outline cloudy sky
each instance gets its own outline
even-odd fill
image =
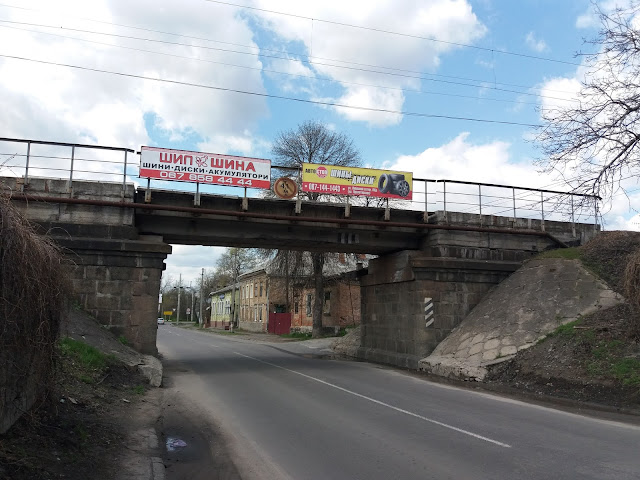
[[[275,134],[307,120],[318,120],[352,137],[367,166],[413,171],[415,177],[442,178],[563,189],[554,177],[538,173],[532,161],[539,156],[530,126],[540,123],[540,108],[561,104],[574,96],[582,68],[575,52],[589,48],[582,41],[597,34],[598,24],[589,0],[434,0],[324,1],[246,0],[237,3],[208,0],[56,0],[8,0],[0,5],[0,136],[136,148],[147,145],[268,158]],[[219,250],[203,247],[175,246],[166,273],[176,278],[181,272],[187,282],[198,277],[201,267],[212,269]],[[637,229],[636,197],[617,196],[604,217],[604,227]],[[4,167],[14,147],[1,143],[0,168]],[[611,9],[616,2],[602,1],[603,9]]]

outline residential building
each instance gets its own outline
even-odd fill
[[[211,307],[210,326],[214,328],[226,328],[228,329],[231,323],[231,300],[234,285],[230,285],[210,293],[211,300],[210,309]],[[237,284],[236,283],[235,290],[236,305],[237,305],[239,293]]]
[[[324,288],[322,324],[323,328],[342,328],[348,326],[360,324],[360,284],[353,271],[334,276],[326,279]],[[309,332],[312,330],[312,324],[315,289],[310,286],[299,285],[294,287],[293,296],[291,331]]]
[[[304,272],[297,272],[293,278],[288,278],[272,264],[267,264],[239,276],[236,289],[236,316],[237,326],[241,329],[254,332],[275,331],[269,328],[269,320],[274,318],[274,314],[291,314],[291,329],[297,331],[312,331],[312,313],[314,292],[308,266],[301,267]],[[341,254],[333,261],[325,264],[325,286],[323,298],[323,327],[341,327],[360,324],[360,286],[355,272],[368,259],[364,257],[346,256]],[[221,325],[229,320],[231,285],[217,291],[212,299],[212,326]]]
[[[243,274],[238,277],[238,282],[240,291],[239,298],[239,328],[249,331],[258,332],[266,332],[267,328],[269,311],[269,277],[265,268],[259,268]]]

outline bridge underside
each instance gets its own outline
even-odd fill
[[[243,210],[243,198],[202,195],[199,207],[193,207],[193,195],[166,191],[152,191],[150,203],[144,204],[145,190],[137,189],[135,203],[140,206],[136,210],[136,226],[141,233],[161,235],[166,243],[176,244],[246,247],[251,248],[283,248],[292,250],[379,254],[408,249],[418,249],[426,231],[422,229],[423,213],[405,210],[392,210],[390,221],[384,221],[384,209],[351,206],[349,219],[345,217],[345,204],[301,202],[300,211],[296,213],[296,201],[250,198],[246,200],[246,210]]]

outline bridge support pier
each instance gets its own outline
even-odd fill
[[[434,257],[421,251],[404,251],[370,260],[368,273],[361,278],[361,345],[357,356],[363,359],[417,370],[418,361],[427,356],[470,311],[494,285],[498,284],[520,266],[521,262]]]
[[[73,252],[67,255],[70,265],[76,306],[90,313],[106,328],[118,336],[123,336],[131,346],[142,353],[157,354],[156,346],[158,301],[161,277],[166,257],[171,251],[171,247],[163,243],[161,237],[141,236],[134,240],[125,240],[98,238],[54,238],[58,244]]]

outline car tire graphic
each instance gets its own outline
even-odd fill
[[[392,185],[391,179],[390,179],[388,174],[382,174],[379,179],[378,185],[378,189],[380,193],[384,194],[388,193]]]

